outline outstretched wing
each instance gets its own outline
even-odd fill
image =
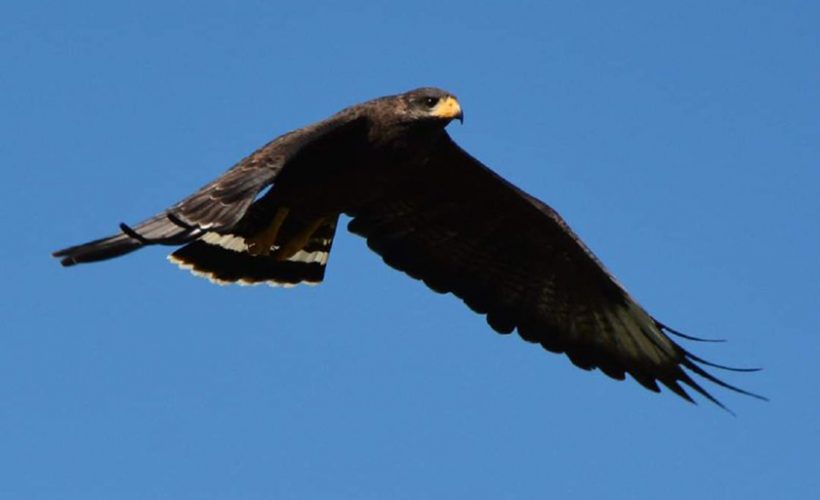
[[[553,209],[514,186],[463,151],[447,136],[413,178],[375,202],[354,212],[349,230],[367,238],[367,243],[389,265],[419,279],[437,292],[453,292],[475,311],[486,316],[490,327],[503,334],[517,329],[522,338],[557,353],[566,353],[574,364],[586,370],[598,368],[614,379],[624,379],[627,373],[645,387],[658,393],[658,381],[685,399],[693,401],[680,384],[684,384],[715,403],[720,404],[685,372],[684,368],[722,386],[744,393],[707,373],[698,363],[715,366],[685,351],[664,332],[668,330],[630,297]]]
[[[118,234],[54,252],[64,266],[113,258],[151,244],[179,245],[195,240],[208,232],[221,233],[229,230],[241,220],[262,190],[274,183],[278,175],[290,164],[295,162],[302,156],[321,151],[323,155],[332,155],[335,147],[341,150],[349,149],[349,141],[364,140],[365,118],[358,108],[354,107],[343,111],[321,122],[286,134],[272,141],[241,161],[215,180],[188,197],[160,213],[132,227],[122,224]]]

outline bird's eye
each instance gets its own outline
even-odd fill
[[[425,106],[429,108],[433,108],[439,101],[439,98],[435,97],[426,97],[424,101]]]

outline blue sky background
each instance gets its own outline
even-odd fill
[[[820,4],[814,2],[499,2],[405,2],[398,6],[350,2],[17,2],[0,6],[0,155],[2,159],[0,275],[0,497],[33,499],[492,498],[815,498],[820,488],[820,74]],[[341,231],[322,287],[289,289],[216,287],[165,264],[165,249],[152,248],[109,263],[63,270],[48,254],[58,248],[111,233],[120,221],[135,222],[181,198],[272,137],[359,101],[423,85],[442,86],[458,95],[467,115],[464,126],[450,126],[455,139],[486,164],[557,208],[641,303],[663,321],[690,334],[730,339],[726,344],[685,344],[708,360],[766,369],[760,374],[728,374],[726,379],[773,398],[769,404],[714,389],[738,415],[737,419],[706,403],[697,406],[574,368],[569,361],[509,336],[499,336],[451,296],[440,296],[387,267],[356,237]]]

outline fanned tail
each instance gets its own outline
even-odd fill
[[[301,249],[286,257],[276,253],[278,246],[274,246],[269,253],[261,255],[251,253],[246,238],[235,234],[221,234],[210,232],[181,248],[169,256],[170,261],[198,276],[204,277],[218,284],[226,284],[237,283],[243,285],[265,283],[272,286],[292,286],[302,283],[314,285],[320,283],[323,279],[336,228],[337,217],[323,222]]]

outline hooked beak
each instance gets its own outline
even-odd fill
[[[432,115],[440,118],[449,120],[456,119],[463,124],[464,115],[460,105],[456,98],[452,96],[448,96],[441,100],[432,112]]]

